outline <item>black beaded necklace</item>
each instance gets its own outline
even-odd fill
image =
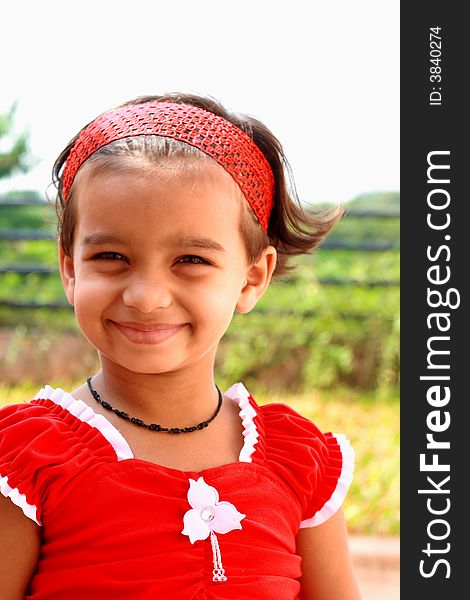
[[[187,433],[202,429],[208,426],[211,421],[215,418],[221,409],[223,396],[219,388],[216,386],[218,393],[218,404],[215,413],[209,419],[194,426],[179,428],[174,427],[170,428],[162,427],[161,425],[152,423],[150,424],[146,424],[140,419],[134,417],[130,417],[127,413],[111,406],[108,402],[104,401],[95,389],[93,388],[91,383],[92,377],[88,377],[87,380],[88,387],[95,400],[101,404],[105,408],[111,411],[119,417],[136,425],[147,428],[152,431],[165,432],[172,434]]]

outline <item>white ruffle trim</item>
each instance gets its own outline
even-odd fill
[[[17,488],[13,488],[8,484],[8,476],[2,477],[0,473],[0,491],[2,495],[9,499],[22,510],[25,515],[39,525],[41,524],[37,517],[37,509],[36,505],[28,503],[25,494],[20,493]]]
[[[85,404],[82,400],[78,400],[60,388],[55,389],[46,384],[35,397],[35,399],[47,399],[62,407],[83,422],[99,430],[114,449],[118,460],[123,460],[133,458],[133,453],[127,442],[120,432],[103,416],[94,412],[92,408]]]
[[[350,444],[349,440],[342,434],[333,434],[340,448],[342,455],[342,470],[335,489],[332,495],[322,508],[311,518],[301,521],[300,528],[311,527],[320,525],[325,522],[338,511],[342,505],[348,489],[353,479],[354,465],[354,451]]]
[[[240,452],[239,458],[239,462],[252,462],[252,456],[255,450],[255,444],[257,444],[259,435],[257,428],[253,420],[257,414],[255,410],[249,402],[249,393],[242,383],[236,383],[229,388],[224,394],[229,398],[237,401],[240,408],[239,414],[242,420],[242,424],[244,428],[243,434],[244,438],[244,444]]]

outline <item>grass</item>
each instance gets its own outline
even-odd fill
[[[270,402],[282,402],[288,404],[305,416],[313,420],[321,430],[343,433],[349,438],[356,454],[356,467],[355,476],[344,505],[348,526],[351,533],[382,535],[394,535],[399,533],[399,404],[397,396],[386,395],[378,396],[372,393],[346,388],[324,391],[315,391],[298,395],[289,394],[257,393],[256,397],[259,404]],[[29,401],[39,389],[32,384],[25,383],[21,385],[9,387],[0,384],[0,405]],[[71,390],[79,383],[52,382],[49,385]]]

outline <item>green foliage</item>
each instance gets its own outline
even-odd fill
[[[27,171],[29,167],[27,160],[28,154],[28,136],[24,133],[12,138],[12,132],[14,120],[14,116],[16,111],[16,104],[14,104],[6,114],[0,114],[0,143],[4,137],[7,141],[7,149],[0,151],[0,178],[7,177],[18,170],[23,171]]]
[[[321,387],[326,389],[339,383],[364,388],[385,388],[397,386],[399,378],[399,320],[398,316],[399,294],[398,288],[375,288],[323,286],[317,283],[313,273],[321,273],[335,267],[335,276],[347,276],[341,269],[341,255],[336,259],[328,258],[329,265],[324,266],[318,256],[315,270],[308,262],[311,257],[300,258],[295,280],[273,285],[251,315],[235,315],[233,323],[222,343],[217,365],[220,376],[228,381],[240,380],[274,389],[288,389],[296,391]],[[378,271],[385,275],[383,267],[391,261],[389,255],[368,255],[359,260],[361,268],[356,265],[357,279],[367,281],[371,272]],[[391,265],[389,277],[393,276],[397,265]]]

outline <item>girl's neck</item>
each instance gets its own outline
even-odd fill
[[[208,368],[200,364],[196,374],[188,370],[171,373],[153,374],[137,373],[125,370],[102,358],[100,371],[93,377],[92,384],[104,401],[126,412],[132,417],[137,417],[148,423],[157,423],[165,427],[181,427],[193,425],[209,418],[216,409],[218,396],[213,377],[213,364]]]

